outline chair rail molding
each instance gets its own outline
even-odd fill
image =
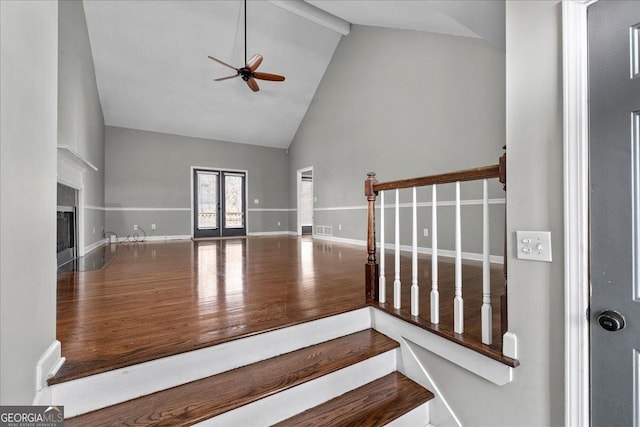
[[[586,313],[589,305],[588,256],[588,202],[589,198],[588,175],[589,168],[588,139],[587,8],[598,0],[562,0],[563,37],[563,112],[564,141],[563,152],[564,189],[565,295],[565,401],[565,425],[578,426],[590,426],[589,386],[590,382],[589,363],[589,320]]]

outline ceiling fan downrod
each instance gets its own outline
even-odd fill
[[[244,0],[244,54],[245,64],[243,67],[239,68],[234,67],[212,56],[208,56],[210,59],[236,71],[235,75],[214,79],[216,81],[226,80],[238,77],[241,77],[254,92],[259,91],[259,87],[255,79],[271,81],[284,81],[286,77],[279,75],[260,72],[256,71],[264,59],[261,54],[255,54],[247,60],[247,0]]]

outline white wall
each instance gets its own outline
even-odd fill
[[[0,91],[1,95],[0,116],[0,305],[0,404],[31,404],[35,394],[35,369],[38,359],[55,339],[56,322],[56,258],[55,253],[56,231],[56,168],[58,33],[58,3],[53,1],[0,1]]]
[[[104,161],[105,129],[103,115],[97,88],[93,61],[82,1],[63,0],[59,2],[59,43],[58,144],[68,146],[99,169],[98,171],[88,170],[84,176],[84,194],[85,202],[84,219],[85,247],[102,239],[105,219],[104,210],[104,179],[105,169]]]
[[[354,25],[350,34],[342,38],[326,71],[324,77],[289,149],[290,206],[296,208],[296,170],[310,166],[314,166],[314,195],[317,199],[314,224],[332,226],[335,237],[366,241],[366,210],[338,208],[367,206],[362,187],[368,171],[375,171],[379,182],[446,172],[498,163],[505,140],[505,53],[484,40],[431,33]],[[463,251],[481,252],[481,241],[471,235],[481,235],[480,206],[463,208]],[[492,231],[492,254],[502,255],[503,243],[504,205],[491,205]],[[441,249],[453,249],[453,207],[440,210],[439,241]],[[462,185],[462,199],[481,199],[481,185],[467,183]],[[454,200],[453,184],[439,187],[439,201]],[[417,228],[431,228],[430,209],[421,209]],[[493,179],[491,198],[504,198],[502,186]],[[409,227],[402,227],[402,243],[411,244]],[[430,239],[419,233],[418,246],[431,247]],[[430,187],[423,196],[418,201],[428,202],[431,198]],[[296,229],[295,211],[289,220],[292,231]],[[410,208],[400,213],[410,219]],[[410,190],[405,190],[404,201],[408,201]],[[387,195],[386,204],[392,203],[391,195]]]
[[[564,424],[563,345],[563,257],[562,124],[561,9],[559,1],[508,1],[506,8],[506,66],[507,110],[506,119],[508,166],[508,196],[507,207],[509,294],[509,329],[518,336],[520,366],[515,369],[513,382],[501,387],[489,383],[426,351],[418,354],[464,426],[560,426]],[[552,231],[553,263],[522,261],[514,258],[514,231],[525,230],[548,230]]]
[[[106,162],[105,185],[106,222],[107,230],[123,238],[133,233],[133,226],[137,224],[151,234],[150,224],[157,224],[155,235],[191,235],[191,166],[247,171],[248,232],[283,232],[288,230],[288,208],[287,154],[282,149],[166,134],[107,126],[106,130],[105,155]],[[129,210],[142,207],[146,210]]]

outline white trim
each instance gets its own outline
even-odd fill
[[[106,209],[104,206],[86,205],[85,204],[85,209],[90,210],[106,211]]]
[[[518,355],[517,336],[512,332],[507,331],[503,336],[502,352],[504,356],[509,357],[513,359],[517,359]]]
[[[159,236],[140,236],[138,240],[129,240],[128,237],[118,237],[117,240],[118,243],[134,243],[157,242],[173,240],[189,240],[193,239],[191,235],[161,235]]]
[[[366,241],[362,240],[344,238],[326,235],[322,235],[314,234],[313,237],[322,240],[326,240],[338,243],[351,244],[362,246],[366,246]],[[462,259],[476,261],[483,261],[483,253],[461,252]],[[438,256],[442,256],[451,258],[455,258],[455,251],[438,248]],[[503,264],[504,262],[504,256],[490,255],[490,263]],[[418,253],[430,255],[432,253],[431,248],[423,247],[418,247]],[[403,252],[411,252],[413,248],[409,245],[400,245],[400,250]],[[385,243],[385,249],[393,250],[395,247],[394,243]],[[377,247],[380,247],[380,243],[376,242]]]
[[[291,235],[296,236],[297,234],[296,232],[290,231],[270,231],[268,232],[251,232],[247,233],[247,236],[266,236],[285,235]]]
[[[510,383],[513,379],[513,368],[475,351],[416,326],[373,307],[370,307],[373,328],[399,342],[407,340],[467,370],[472,373],[500,386]]]
[[[564,347],[565,361],[565,425],[576,426],[590,426],[589,320],[586,314],[589,302],[588,257],[588,198],[589,194],[588,179],[588,79],[587,48],[587,7],[595,1],[589,0],[564,0],[562,4],[563,12],[563,95],[564,151],[563,155],[564,185],[564,253],[565,276],[564,313],[565,337]]]
[[[365,204],[360,206],[340,206],[334,207],[314,208],[314,211],[329,211],[352,210],[365,210],[368,208]],[[461,206],[468,206],[483,205],[483,199],[470,199],[468,200],[462,200],[460,203]],[[437,207],[455,206],[455,200],[450,201],[437,201]],[[506,203],[505,198],[489,199],[489,205],[504,204]],[[415,206],[420,207],[431,207],[433,202],[420,202]],[[413,207],[413,203],[400,203],[399,208],[408,208]],[[384,209],[390,209],[395,208],[395,203],[391,204],[385,204]],[[380,205],[375,207],[379,209]]]
[[[437,416],[440,425],[463,427],[452,408],[431,375],[418,356],[415,351],[416,347],[421,347],[417,344],[401,336],[401,348],[402,364],[399,364],[398,370],[408,377],[417,382],[429,390],[434,394],[434,398],[430,403],[430,407]],[[411,366],[409,362],[413,362],[415,367]],[[415,373],[416,367],[419,374]],[[428,419],[432,422],[431,415]],[[405,357],[405,354],[412,358]],[[410,425],[419,425],[417,424],[407,424]]]
[[[85,247],[85,255],[103,246],[108,243],[108,239],[100,239],[92,244]]]
[[[345,20],[304,1],[267,0],[272,4],[310,21],[327,28],[340,34],[345,36],[349,34],[351,24]]]
[[[61,357],[61,342],[55,339],[51,344],[43,353],[36,364],[36,379],[34,404],[42,399],[41,391],[47,387],[47,380],[56,374],[65,361],[65,358]]]
[[[246,211],[253,212],[292,212],[297,211],[297,209],[291,208],[250,208]]]
[[[58,145],[57,148],[58,158],[62,157],[63,158],[68,161],[85,170],[89,170],[98,171],[98,168],[90,162],[82,157],[80,154],[67,145]]]
[[[191,211],[191,208],[187,208],[157,207],[105,207],[104,210],[107,211],[187,211],[187,212]]]
[[[186,211],[190,212],[192,208],[170,207],[111,207],[89,206],[85,206],[86,209],[90,209],[108,211]],[[247,208],[247,212],[293,212],[298,209],[292,208]]]

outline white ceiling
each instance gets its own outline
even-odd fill
[[[289,11],[287,4],[314,9],[300,0],[248,1],[248,56],[258,52],[265,57],[259,71],[286,75],[285,83],[258,81],[261,91],[253,93],[240,78],[214,83],[213,78],[231,75],[235,72],[208,59],[209,54],[237,67],[244,65],[242,6],[241,0],[201,1],[148,1],[84,1],[84,4],[99,93],[106,125],[266,146],[287,148],[293,139],[336,48],[342,34]],[[462,0],[433,1],[429,0],[307,0],[310,4],[354,24],[435,32],[486,39],[499,49],[504,49],[504,1]]]

